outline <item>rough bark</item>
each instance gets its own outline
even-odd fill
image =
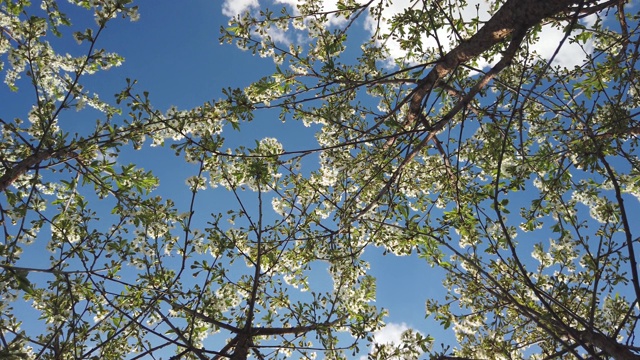
[[[617,341],[605,335],[592,330],[586,330],[584,331],[577,331],[576,334],[579,339],[579,341],[590,344],[598,348],[608,355],[617,360],[640,360],[640,355],[634,354],[628,347],[618,343]]]
[[[545,19],[569,10],[575,5],[580,4],[581,0],[508,0],[476,34],[461,43],[441,58],[427,76],[420,80],[409,101],[408,123],[413,124],[419,121],[423,121],[422,106],[424,99],[440,81],[450,74],[460,65],[476,57],[489,50],[494,46],[505,41],[514,33],[526,33],[528,29],[540,23]],[[595,3],[591,0],[584,3]]]
[[[408,100],[409,107],[407,123],[412,124],[419,122],[427,124],[423,110],[423,103],[434,87],[443,85],[444,79],[454,71],[457,67],[489,50],[495,45],[512,40],[503,57],[504,63],[500,63],[487,74],[493,76],[508,66],[506,61],[513,57],[523,38],[531,28],[541,23],[546,19],[566,13],[568,19],[572,12],[591,13],[627,2],[622,0],[603,3],[592,0],[507,0],[504,4],[482,28],[470,38],[462,42],[448,53],[442,57],[427,75],[420,80]],[[573,331],[571,336],[578,344],[589,345],[599,349],[608,356],[617,360],[640,360],[640,355],[635,354],[630,348],[603,334],[594,329],[586,331]],[[483,86],[491,79],[486,75],[467,95],[463,97],[453,110],[438,121],[427,128],[430,133],[418,147],[424,144],[449,122],[458,111],[468,104]],[[440,356],[440,360],[463,360],[463,358]],[[638,135],[637,126],[628,130],[630,136]],[[564,327],[558,326],[559,332]]]
[[[4,173],[0,178],[0,193],[3,192],[21,176],[33,169],[43,162],[53,158],[57,158],[63,161],[70,160],[77,157],[77,153],[65,148],[60,150],[40,151],[23,159],[14,166],[6,169]]]

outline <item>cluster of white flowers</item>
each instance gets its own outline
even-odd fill
[[[249,156],[232,156],[225,162],[217,166],[212,167],[208,163],[206,168],[210,174],[212,183],[219,184],[227,188],[236,188],[245,186],[254,191],[260,190],[264,192],[268,192],[282,176],[278,171],[280,164],[279,156],[283,153],[283,148],[276,138],[265,138],[258,142],[256,148],[250,151]],[[230,149],[227,153],[233,153]]]
[[[195,252],[199,254],[203,254],[210,251],[210,242],[205,241],[205,237],[203,233],[198,229],[194,229],[192,228],[190,233],[191,235],[189,242]]]
[[[228,310],[226,306],[227,302],[229,308],[237,308],[241,303],[241,299],[234,284],[224,283],[220,288],[216,290],[214,296],[216,298],[211,301],[209,309],[207,309],[209,312],[214,313],[224,312]]]
[[[640,182],[634,182],[631,176],[624,175],[622,176],[621,177],[620,182],[624,184],[624,192],[629,194],[633,196],[640,202]]]
[[[12,184],[12,188],[13,187],[18,190],[25,189],[29,189],[31,184],[40,182],[40,176],[33,173],[27,172],[22,174],[17,178],[16,178]],[[29,196],[28,193],[19,192],[24,197]],[[35,177],[38,176],[38,178]]]
[[[614,221],[617,221],[617,212],[613,211],[614,205],[608,201],[608,198],[598,193],[589,193],[579,190],[577,190],[572,193],[572,200],[578,203],[581,203],[589,208],[590,217],[602,224]]]
[[[468,235],[461,235],[459,240],[459,244],[460,248],[464,249],[468,247],[477,245],[480,239],[479,238],[476,233],[471,233]],[[460,232],[456,227],[455,232],[460,236]]]
[[[207,185],[207,178],[203,176],[189,176],[185,181],[187,185],[190,189],[192,191],[205,190]]]
[[[272,138],[268,137],[269,138],[263,138],[259,143],[257,150],[261,153],[268,155],[280,155],[283,151],[282,145],[276,138]]]
[[[539,243],[534,245],[534,248],[531,254],[531,257],[539,262],[541,267],[545,267],[550,266],[553,262],[552,255],[548,252],[544,251],[543,245]],[[550,241],[552,241],[551,238]]]
[[[147,261],[143,258],[139,257],[134,257],[130,259],[129,264],[130,265],[134,266],[137,270],[144,270],[146,269],[148,265]]]
[[[99,323],[105,319],[110,313],[105,307],[101,306],[94,308],[95,313],[93,319],[94,323]]]
[[[457,339],[462,342],[465,341],[465,337],[475,337],[478,333],[480,328],[484,326],[486,320],[482,314],[477,313],[471,315],[458,317],[454,318],[454,324],[453,328]]]
[[[141,230],[136,230],[135,237],[131,241],[132,250],[134,250],[137,256],[145,257],[153,259],[155,256],[155,252],[151,245],[148,242],[148,237],[153,239],[157,238],[160,234],[155,233],[154,229],[148,229],[151,233]]]
[[[309,73],[309,69],[303,66],[292,64],[289,67],[293,74],[300,75],[306,75]]]
[[[338,175],[340,174],[340,170],[334,166],[326,163],[322,163],[320,170],[320,185],[326,188],[335,186],[338,179]]]
[[[310,288],[307,276],[303,276],[295,269],[287,269],[283,275],[283,280],[289,285],[303,292],[310,290]]]
[[[55,252],[62,243],[75,243],[81,240],[82,236],[82,230],[79,225],[82,224],[82,218],[79,212],[75,211],[67,211],[58,218],[55,222],[51,224],[51,229],[52,237],[55,241],[50,242],[48,246],[51,252]]]
[[[0,279],[0,285],[2,289],[6,289],[0,293],[0,309],[5,310],[6,305],[17,300],[18,298],[17,292],[11,289],[9,277],[5,277],[2,279]]]
[[[510,156],[506,156],[508,154],[505,154],[505,156],[502,160],[500,164],[500,173],[502,178],[506,178],[510,177],[514,175],[517,169],[516,167],[521,165],[522,164],[517,164],[515,158]]]
[[[629,308],[629,301],[623,296],[619,296],[617,293],[613,298],[611,295],[607,295],[602,302],[601,309],[601,314],[604,318],[606,322],[612,326],[616,326],[613,324],[618,324],[623,323],[626,315]],[[620,342],[622,339],[619,339]]]
[[[543,181],[543,177],[547,174],[541,173],[533,179],[533,185],[537,188],[542,192],[548,192],[550,189],[548,183],[549,182]]]
[[[125,7],[124,2],[117,0],[68,0],[71,2],[83,6],[88,3],[94,10],[94,17],[97,24],[102,25],[121,14],[125,17],[127,17],[132,21],[137,21],[139,18],[137,7]]]
[[[566,265],[566,263],[572,261],[578,257],[578,250],[576,249],[574,241],[570,239],[564,239],[560,241],[555,241],[554,239],[550,239],[549,246],[549,252],[553,254],[553,253],[562,254],[563,260],[563,264]]]
[[[26,245],[30,245],[34,243],[42,225],[35,221],[30,229],[26,228],[20,234],[17,240],[21,243]],[[37,198],[33,198],[40,204],[38,211],[43,211],[46,204],[46,202],[41,199],[36,197]]]
[[[277,213],[278,215],[282,216],[286,215],[289,204],[285,201],[283,201],[281,197],[275,196],[271,199],[271,203],[273,211]]]
[[[487,234],[491,239],[495,239],[498,243],[507,243],[501,240],[508,236],[512,241],[517,235],[517,229],[511,226],[507,226],[508,234],[505,234],[503,229],[499,222],[495,221],[487,223],[486,230]]]
[[[333,262],[328,270],[333,280],[333,290],[335,294],[340,294],[341,300],[349,306],[350,311],[357,313],[363,311],[367,308],[369,302],[373,301],[375,296],[375,278],[365,274],[369,267],[368,263],[362,262],[356,265],[348,261]]]

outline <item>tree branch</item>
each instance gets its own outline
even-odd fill
[[[598,332],[590,330],[586,330],[582,331],[576,331],[576,335],[579,337],[579,341],[588,343],[604,351],[606,354],[611,356],[617,360],[639,360],[640,356],[631,352],[626,346],[620,344],[612,338]]]
[[[0,192],[3,192],[21,176],[42,162],[52,158],[59,158],[64,161],[67,161],[77,157],[79,155],[71,150],[64,148],[58,150],[40,151],[25,158],[19,162],[13,167],[5,170],[5,173],[0,178]]]
[[[467,40],[461,43],[443,57],[429,73],[426,77],[419,81],[418,85],[411,95],[408,118],[408,124],[423,120],[422,107],[423,101],[437,84],[441,80],[450,74],[460,65],[480,55],[495,45],[504,41],[514,33],[514,38],[524,33],[533,26],[539,23],[544,19],[564,11],[572,4],[580,2],[576,0],[508,0],[477,33]]]

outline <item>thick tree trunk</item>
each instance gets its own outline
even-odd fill
[[[606,354],[617,360],[640,360],[640,355],[634,354],[630,349],[611,338],[602,334],[592,331],[577,331],[578,340],[581,342],[587,343],[601,350]]]
[[[479,56],[496,45],[506,41],[510,38],[512,42],[505,53],[504,60],[510,61],[509,56],[513,57],[523,38],[532,27],[538,25],[546,19],[565,12],[567,16],[574,16],[571,12],[581,8],[583,13],[591,13],[626,2],[625,0],[612,0],[604,3],[593,0],[508,0],[481,29],[469,39],[463,41],[440,59],[426,77],[421,79],[408,100],[409,108],[407,123],[412,124],[419,122],[426,123],[423,111],[423,104],[425,99],[434,88],[460,65]],[[601,350],[604,354],[617,360],[640,360],[640,356],[631,351],[628,347],[618,343],[616,340],[596,331],[572,331],[571,337],[578,343],[592,346]],[[433,132],[442,129],[453,116],[445,116],[439,121],[426,130]],[[461,102],[468,102],[473,99],[473,88]],[[491,72],[500,72],[507,65],[499,63]],[[456,357],[441,356],[440,360],[470,360]],[[480,81],[478,87],[483,87],[487,83]],[[565,327],[558,327],[560,332]]]
[[[469,39],[462,42],[439,60],[426,77],[421,80],[412,94],[409,104],[408,124],[413,124],[423,119],[422,106],[424,99],[438,83],[442,79],[455,70],[459,65],[477,57],[499,43],[505,41],[508,37],[517,32],[524,33],[529,29],[545,19],[569,10],[574,5],[580,4],[581,0],[508,0],[479,31]],[[585,4],[593,3],[593,0],[584,0]]]

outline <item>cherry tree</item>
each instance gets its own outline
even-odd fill
[[[273,73],[244,88],[225,88],[225,96],[193,109],[155,110],[151,95],[129,79],[113,101],[105,101],[83,86],[83,78],[123,62],[118,55],[99,49],[100,36],[114,17],[138,18],[132,0],[70,1],[93,15],[96,26],[76,31],[58,1],[48,0],[38,8],[27,1],[0,2],[0,49],[6,86],[33,98],[33,107],[23,118],[2,119],[0,219],[5,236],[0,246],[1,309],[0,354],[8,358],[130,358],[163,357],[205,359],[349,357],[366,352],[373,359],[408,358],[459,359],[517,358],[638,359],[640,351],[635,342],[640,282],[635,254],[639,229],[633,220],[638,208],[638,31],[637,5],[618,0],[394,1],[385,0],[283,1],[255,6],[222,5],[232,21],[222,28],[221,40],[273,60]],[[375,343],[373,334],[384,325],[385,310],[375,307],[375,280],[361,254],[372,246],[397,255],[417,254],[430,264],[446,271],[444,301],[425,299],[427,315],[455,333],[456,343],[437,348],[438,339],[409,329],[395,345]],[[167,147],[195,170],[185,178],[188,202],[156,193],[157,178],[140,163],[124,165],[116,160],[121,152]],[[318,143],[303,149],[285,149],[286,134],[231,148],[225,144],[226,130],[249,130],[256,115],[308,126]],[[76,111],[102,114],[93,131],[76,134],[59,121]],[[87,52],[75,57],[56,50],[48,40],[53,36],[74,40]],[[195,203],[213,192],[232,199],[202,213]],[[42,332],[25,331],[26,321],[38,321]],[[27,262],[34,256],[49,256],[46,261]]]

